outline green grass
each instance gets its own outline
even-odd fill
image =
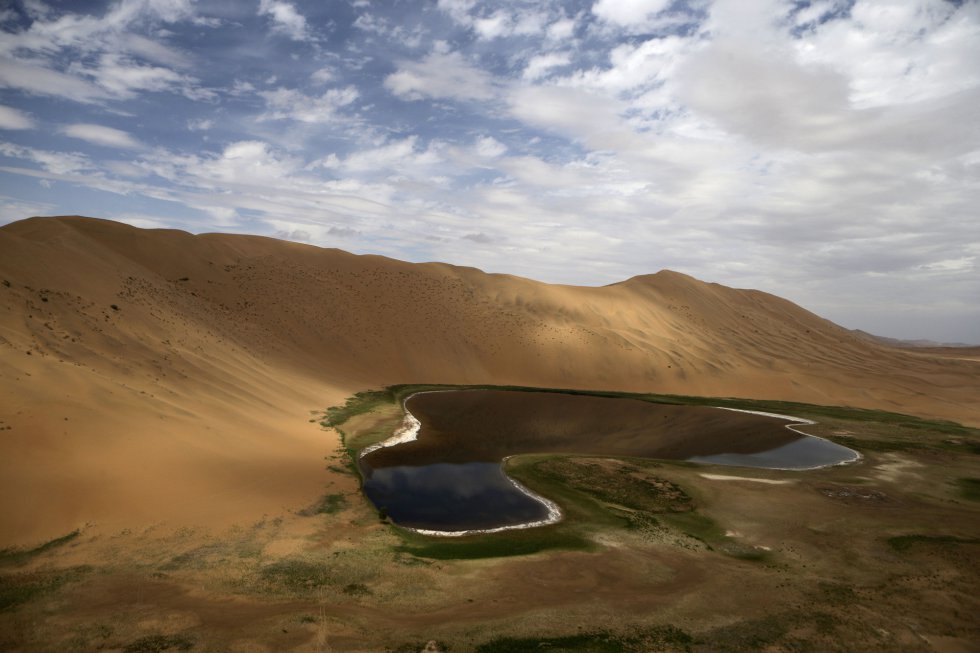
[[[387,653],[422,653],[428,650],[432,650],[429,646],[429,642],[416,642],[412,643],[405,643],[400,645],[393,649],[389,648],[385,649]],[[450,651],[450,647],[444,643],[435,640],[435,651],[442,652]]]
[[[346,495],[342,493],[336,493],[323,496],[318,503],[299,512],[301,516],[311,516],[321,514],[336,514],[345,510],[350,505]]]
[[[312,593],[327,590],[341,594],[361,596],[371,593],[370,582],[377,578],[383,565],[391,559],[390,551],[385,551],[381,556],[367,547],[333,552],[330,556],[284,558],[263,566],[250,581],[255,590],[276,594],[308,596]]]
[[[965,499],[972,501],[980,501],[980,478],[956,478],[956,484],[959,489],[960,496]]]
[[[889,546],[894,550],[901,553],[907,552],[917,545],[937,546],[945,548],[953,546],[963,545],[980,544],[980,539],[976,538],[963,538],[955,536],[940,535],[907,534],[909,535],[895,536],[887,539]]]
[[[184,635],[148,635],[140,638],[125,646],[123,650],[127,653],[161,653],[168,650],[185,651],[189,651],[194,647],[195,643],[194,639]]]
[[[324,427],[336,427],[342,425],[354,416],[369,412],[381,405],[393,403],[396,399],[390,387],[382,390],[372,390],[359,392],[348,398],[343,406],[336,406],[328,408],[322,413],[320,424]]]
[[[396,546],[394,551],[422,558],[441,560],[460,560],[494,558],[529,555],[548,550],[591,550],[595,548],[594,543],[577,530],[564,524],[559,524],[542,527],[456,537],[438,537],[426,536],[402,530],[403,544]]]
[[[335,585],[336,581],[329,567],[325,564],[294,559],[284,559],[263,567],[260,572],[262,580],[275,587],[292,591],[313,589],[321,587]]]
[[[478,645],[475,653],[526,653],[534,651],[547,651],[551,653],[642,653],[657,651],[691,651],[694,638],[678,627],[668,625],[635,630],[625,634],[598,631],[553,637],[499,637]]]
[[[27,550],[17,549],[11,548],[0,550],[0,565],[20,565],[42,554],[64,545],[76,539],[80,534],[80,530],[76,530],[63,536],[53,539],[34,548]]]
[[[68,583],[77,581],[93,569],[85,565],[56,570],[0,575],[0,612],[9,610],[56,590]]]
[[[693,509],[693,500],[681,487],[667,480],[650,474],[649,467],[657,468],[657,464],[638,465],[623,461],[614,466],[592,462],[589,458],[557,457],[538,461],[531,468],[534,474],[563,484],[592,496],[603,502],[649,513],[686,512]]]

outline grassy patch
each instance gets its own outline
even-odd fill
[[[694,640],[689,634],[679,628],[669,625],[643,629],[638,629],[626,634],[622,634],[600,631],[553,637],[498,637],[476,647],[476,653],[526,653],[530,651],[547,651],[551,653],[634,653],[657,651],[690,651]]]
[[[27,550],[15,549],[11,548],[0,550],[0,565],[20,565],[32,559],[37,556],[66,544],[77,538],[80,534],[80,530],[76,530],[63,536],[53,539],[34,548]]]
[[[956,484],[959,489],[960,496],[965,499],[972,501],[980,501],[980,478],[956,478]]]
[[[92,570],[90,566],[77,566],[68,568],[50,571],[0,575],[0,612],[15,608],[38,597],[56,590],[68,583],[76,581]]]
[[[336,514],[346,509],[349,504],[346,495],[342,493],[324,495],[319,502],[297,513],[302,516],[313,516],[319,514]]]
[[[377,578],[380,568],[388,558],[379,558],[369,551],[354,549],[335,552],[330,557],[322,559],[312,559],[295,557],[282,559],[261,568],[258,573],[259,589],[275,593],[298,594],[302,595],[316,590],[327,589],[342,594],[357,596],[371,593],[367,583]]]
[[[295,559],[284,559],[263,567],[260,573],[262,580],[275,587],[294,591],[312,589],[336,584],[328,566],[324,564]]]
[[[184,635],[148,635],[140,638],[125,646],[123,650],[127,653],[161,653],[168,650],[183,651],[189,651],[194,647],[195,643],[194,639]]]
[[[647,467],[623,461],[614,461],[606,459],[599,461],[587,458],[553,458],[542,460],[534,464],[532,468],[535,474],[553,481],[557,481],[595,497],[600,501],[648,513],[686,512],[694,509],[693,500],[681,487],[665,479],[652,475]]]
[[[980,539],[976,538],[963,538],[955,536],[941,535],[908,534],[908,535],[897,536],[888,538],[887,542],[892,549],[898,552],[906,552],[918,545],[922,545],[945,548],[962,545],[980,544]]]
[[[480,559],[528,555],[548,550],[589,550],[594,548],[594,544],[587,538],[567,526],[559,524],[550,526],[458,537],[430,537],[407,532],[403,534],[404,543],[396,547],[396,552],[429,559],[448,560]]]
[[[434,648],[432,648],[432,642],[426,642],[425,643],[419,642],[405,643],[393,648],[385,649],[389,653],[425,653],[429,651],[435,651],[440,653],[449,651],[450,647],[446,644],[438,641],[434,641]]]
[[[382,390],[375,390],[359,392],[348,398],[343,406],[336,406],[326,409],[321,416],[320,424],[324,427],[334,428],[343,424],[355,416],[369,412],[381,405],[392,403],[395,399],[393,391],[387,388]]]
[[[835,582],[819,582],[817,589],[817,595],[826,601],[839,605],[848,605],[856,602],[858,597],[854,590],[851,586]]]
[[[815,611],[793,611],[769,615],[756,619],[747,620],[713,630],[700,637],[705,650],[721,653],[747,653],[765,650],[794,651],[832,651],[845,650],[836,645],[835,633],[841,621],[831,614]]]

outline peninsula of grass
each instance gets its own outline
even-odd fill
[[[31,549],[23,550],[25,549],[9,548],[0,550],[0,566],[13,565],[21,565],[33,559],[38,556],[62,546],[76,539],[80,534],[80,530],[75,530],[63,536],[51,540]]]

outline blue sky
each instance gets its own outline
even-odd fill
[[[30,216],[74,213],[114,219],[140,226],[259,234],[413,261],[439,260],[558,283],[600,285],[667,268],[719,283],[774,292],[845,326],[891,336],[980,343],[980,0],[680,0],[480,1],[129,0],[102,2],[22,0],[0,6],[0,224]]]

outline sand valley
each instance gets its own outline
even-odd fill
[[[0,229],[0,651],[476,651],[972,651],[980,645],[980,349],[904,349],[863,338],[775,295],[715,285],[667,270],[603,287],[558,286],[439,263],[414,264],[258,237],[141,229],[89,217],[31,218]],[[684,405],[714,405],[791,415],[815,422],[802,429],[861,453],[857,463],[800,472],[699,464],[608,448],[520,451],[506,462],[506,472],[563,509],[561,522],[540,528],[461,538],[428,537],[394,527],[363,495],[353,457],[400,426],[403,398],[421,390],[477,387],[595,391]],[[699,426],[678,415],[670,447],[694,452]],[[564,414],[573,440],[589,415],[561,406],[547,424]],[[496,409],[484,416],[482,438],[494,438]],[[753,438],[751,415],[732,412]],[[418,443],[418,456],[430,456],[435,445]]]

